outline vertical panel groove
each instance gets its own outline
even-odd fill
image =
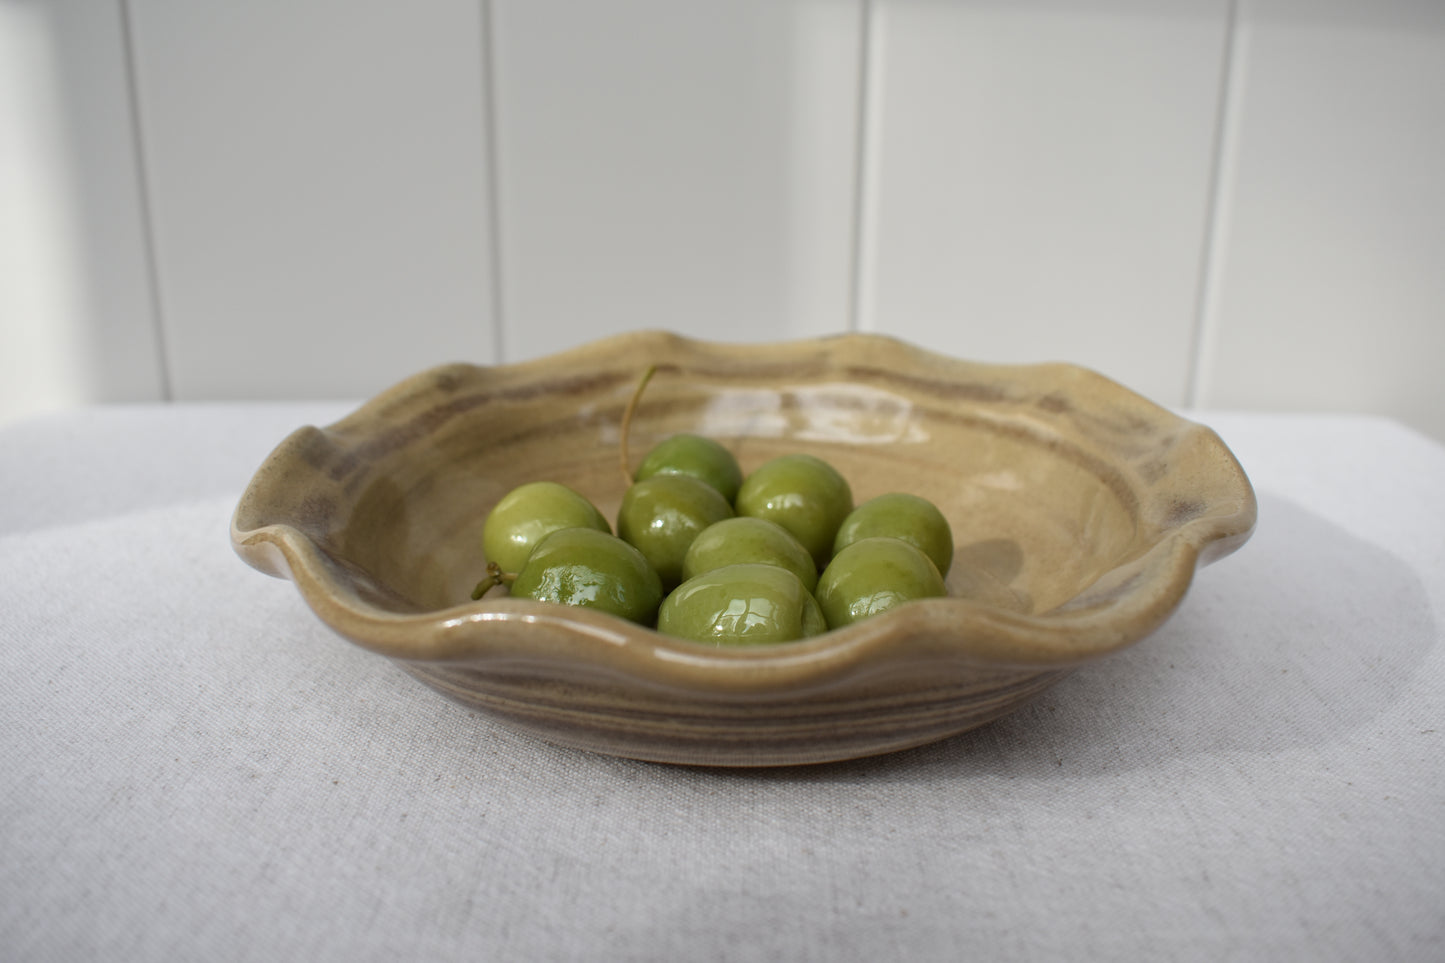
[[[481,44],[483,92],[482,91],[484,152],[488,216],[487,235],[490,283],[489,300],[492,329],[492,348],[495,364],[510,361],[506,344],[503,294],[501,200],[499,177],[499,162],[496,83],[494,21],[492,13],[493,0],[479,0],[482,32]]]
[[[136,62],[136,50],[129,0],[118,0],[126,92],[130,108],[131,139],[136,173],[143,255],[146,266],[145,282],[149,290],[161,398],[166,402],[174,401],[173,382],[159,270],[150,185],[150,176],[146,161],[143,122]]]
[[[873,270],[876,253],[876,222],[878,142],[878,112],[881,105],[881,75],[880,64],[881,46],[877,41],[877,0],[861,0],[860,16],[854,172],[853,229],[848,302],[848,327],[850,331],[872,330],[874,321],[869,310],[873,294]]]
[[[1211,369],[1218,326],[1218,298],[1223,269],[1227,229],[1227,205],[1232,185],[1244,61],[1244,26],[1241,8],[1244,0],[1230,0],[1228,5],[1210,177],[1191,344],[1191,364],[1187,376],[1184,398],[1186,407],[1197,408],[1206,403],[1205,384]]]

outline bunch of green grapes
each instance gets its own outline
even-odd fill
[[[876,615],[912,600],[946,595],[944,579],[953,558],[953,537],[947,520],[932,502],[908,493],[885,494],[855,506],[848,481],[826,461],[803,453],[770,459],[745,478],[735,457],[715,439],[680,433],[655,446],[632,473],[614,528],[581,493],[551,481],[530,482],[511,491],[489,512],[482,537],[489,572],[472,594],[476,599],[498,583],[508,583],[511,596],[599,609],[677,637],[722,644],[768,644],[804,638]],[[626,471],[626,433],[636,396],[623,421],[622,460]]]

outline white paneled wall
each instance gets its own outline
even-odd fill
[[[176,398],[366,394],[442,357],[490,358],[492,349],[482,19],[475,0],[421,0],[405,3],[311,0],[234,3],[217,0],[129,0],[162,322]]]
[[[1400,416],[1445,440],[1445,103],[1445,4],[1436,0],[1386,0],[1368,5],[1340,0],[1275,0],[1253,4],[1239,37],[1232,126],[1228,134],[1215,302],[1207,319],[1201,401],[1212,406],[1380,411]]]
[[[147,250],[123,19],[118,3],[54,2],[0,2],[0,420],[48,408],[112,400],[159,400],[166,392]]]
[[[1171,404],[1386,412],[1445,437],[1445,388],[1434,372],[1445,343],[1445,3],[1401,0],[615,0],[263,0],[11,0],[0,9],[0,419],[56,403],[154,398],[362,396],[433,362],[519,360],[631,327],[656,327],[727,340],[772,340],[867,328],[984,361],[1078,360]]]
[[[816,335],[847,328],[852,260],[862,4],[853,0],[622,0],[598,4],[571,0],[495,0],[493,27],[504,344],[510,356],[529,357],[609,332],[649,326],[733,341]]]
[[[865,326],[989,361],[1069,360],[1095,367],[1167,403],[1183,404],[1192,357],[1200,265],[1209,206],[1214,135],[1229,6],[1222,0],[1159,3],[1148,0],[1103,0],[1074,4],[1032,0],[1004,4],[878,0],[873,40],[868,269],[861,314]]]

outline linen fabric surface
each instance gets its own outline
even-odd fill
[[[1162,959],[1437,960],[1445,957],[1445,561],[1445,448],[1384,419],[1200,414],[1238,454],[1260,495],[1259,530],[1240,552],[1201,571],[1180,610],[1154,637],[1072,675],[1017,713],[960,737],[890,756],[814,767],[735,771],[656,765],[552,747],[443,700],[384,660],[337,638],[310,613],[292,585],[248,569],[228,546],[229,514],[254,469],[291,428],[336,420],[352,405],[315,403],[95,407],[0,429],[0,956],[10,959],[251,960],[527,959],[748,960]]]

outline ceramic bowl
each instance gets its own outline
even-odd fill
[[[859,334],[773,345],[726,345],[644,331],[538,360],[506,366],[449,365],[414,375],[327,428],[303,427],[284,440],[259,469],[235,511],[230,537],[240,557],[262,572],[292,579],[313,611],[341,636],[382,655],[442,694],[554,743],[647,760],[710,765],[779,765],[840,760],[915,746],[969,729],[1009,712],[1073,669],[1146,637],[1176,609],[1198,567],[1239,547],[1253,528],[1257,504],[1246,475],[1219,437],[1091,371],[1070,365],[998,366],[949,359],[886,337]],[[748,470],[778,454],[803,450],[827,459],[849,479],[857,502],[888,491],[909,491],[934,501],[950,520],[957,545],[946,598],[920,601],[812,639],[766,647],[716,647],[675,639],[594,611],[493,596],[471,602],[470,589],[484,573],[480,531],[489,508],[516,484],[547,478],[577,488],[613,519],[626,486],[619,458],[619,422],[642,369],[658,366],[630,426],[633,465],[655,441],[684,430],[720,439]]]

